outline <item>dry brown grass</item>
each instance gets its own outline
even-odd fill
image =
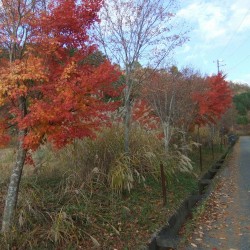
[[[196,179],[193,175],[176,171],[177,176],[168,175],[167,206],[162,208],[161,186],[159,179],[159,165],[162,159],[163,148],[160,140],[156,138],[154,134],[137,129],[133,130],[131,141],[131,157],[129,161],[123,154],[123,129],[119,127],[115,129],[105,129],[95,141],[87,139],[76,142],[59,151],[53,151],[50,145],[42,146],[33,156],[35,163],[35,167],[25,166],[25,175],[21,183],[18,207],[14,229],[6,239],[0,239],[0,245],[3,249],[7,247],[21,249],[90,249],[94,246],[100,244],[102,249],[137,250],[149,239],[151,234],[163,224],[183,198],[190,192],[196,189]],[[132,183],[133,187],[129,194],[127,186]],[[174,169],[174,157],[170,165],[165,165],[169,169],[171,165]],[[131,175],[133,179],[128,179]]]

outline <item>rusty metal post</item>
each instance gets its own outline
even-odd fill
[[[163,165],[161,162],[160,168],[161,174],[162,190],[163,202],[163,206],[166,206],[167,201],[166,198],[166,194],[167,196],[166,191],[166,179],[164,171]]]
[[[203,165],[202,158],[202,148],[200,136],[200,126],[198,126],[198,143],[200,144],[199,147],[199,158],[200,166],[199,164],[200,168],[200,172],[202,172],[202,167],[203,169],[202,163]]]
[[[200,164],[200,171],[201,173],[203,169],[203,165],[202,152],[202,147],[200,144],[199,148],[199,152]]]
[[[214,150],[214,144],[212,139],[211,145],[212,153],[213,161],[215,159]]]

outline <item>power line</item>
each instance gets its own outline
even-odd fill
[[[229,58],[236,53],[237,53],[239,48],[243,46],[242,45],[246,43],[248,41],[250,37],[247,37],[249,38],[240,43],[240,45],[236,48],[234,50],[230,55],[225,58]]]
[[[237,34],[239,29],[248,15],[250,11],[250,7],[244,16],[240,23],[237,27],[235,31],[232,33],[232,35],[228,41],[226,45],[220,54],[221,57],[229,45],[235,35],[236,34]]]
[[[248,55],[240,61],[235,65],[233,67],[229,68],[228,72],[229,71],[235,70],[240,64],[241,64],[247,60],[250,56],[250,54]]]

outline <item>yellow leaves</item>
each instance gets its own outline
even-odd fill
[[[22,95],[26,95],[30,86],[39,83],[48,81],[46,73],[45,68],[41,59],[31,55],[30,56],[21,60],[17,60],[11,63],[6,64],[5,66],[0,69],[0,105],[6,97],[14,97]]]
[[[11,66],[10,78],[14,81],[16,81],[23,82],[32,80],[35,81],[46,81],[47,79],[45,72],[45,69],[42,63],[42,59],[33,56],[29,56],[28,58],[21,61],[15,61]]]
[[[71,77],[77,73],[77,65],[75,61],[71,61],[67,66],[68,67],[65,67],[61,77],[62,80],[67,80],[71,78]]]

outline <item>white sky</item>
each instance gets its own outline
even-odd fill
[[[250,0],[180,0],[180,8],[176,15],[180,18],[190,27],[189,40],[180,48],[176,50],[175,59],[178,67],[190,65],[204,73],[211,74],[217,72],[217,65],[213,62],[218,59],[222,61],[221,63],[223,72],[227,74],[228,80],[231,80],[250,84]]]

